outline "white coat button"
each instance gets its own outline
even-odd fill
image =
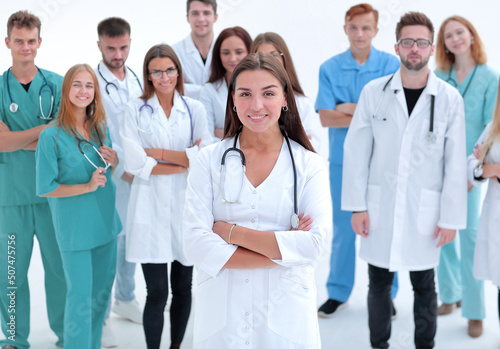
[[[245,316],[249,316],[249,312],[247,312],[246,311]]]
[[[253,190],[253,194],[256,194],[256,190]]]
[[[248,283],[249,283],[249,279],[246,279],[245,282]]]
[[[255,219],[252,219],[251,222],[254,223],[255,223]]]
[[[255,209],[255,206],[253,205],[250,207],[253,209]]]
[[[246,341],[245,344],[248,345],[251,343],[248,341]]]
[[[248,331],[249,330],[249,326],[246,326],[245,329],[246,330]]]

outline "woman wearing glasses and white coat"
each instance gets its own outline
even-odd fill
[[[316,309],[316,293],[313,266],[320,256],[325,244],[326,235],[331,228],[331,201],[328,189],[328,176],[324,160],[314,152],[300,121],[290,81],[284,67],[269,54],[259,52],[247,56],[235,67],[230,80],[224,139],[202,150],[188,178],[184,218],[185,251],[197,268],[198,276],[195,301],[194,348],[316,349],[321,347]],[[292,224],[295,214],[300,214],[299,219]],[[225,165],[221,173],[221,163],[223,156]],[[241,167],[246,158],[246,172]]]
[[[171,348],[179,348],[184,335],[191,307],[191,290],[192,266],[183,253],[181,233],[182,223],[181,218],[188,170],[200,147],[213,142],[208,130],[204,106],[199,102],[184,96],[182,68],[177,56],[169,45],[155,45],[146,54],[143,67],[144,91],[140,98],[128,104],[125,108],[120,132],[124,151],[125,170],[135,176],[133,180],[128,211],[127,228],[128,234],[126,256],[128,261],[142,264],[148,294],[143,316],[143,323],[148,349],[159,349],[164,320],[163,314],[168,295],[168,263],[172,263],[171,270],[171,282],[173,293],[172,303],[170,311],[171,333]]]

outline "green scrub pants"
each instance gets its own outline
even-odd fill
[[[1,326],[5,339],[0,340],[0,347],[10,344],[22,349],[29,349],[28,337],[30,330],[30,294],[27,276],[32,252],[35,234],[39,243],[45,274],[45,281],[46,303],[49,323],[50,327],[59,339],[56,345],[63,346],[63,327],[66,292],[66,286],[63,274],[61,256],[54,232],[51,214],[48,203],[40,204],[16,206],[0,206],[0,298]]]
[[[485,318],[485,306],[483,281],[475,279],[473,275],[473,265],[475,245],[480,213],[479,209],[481,196],[481,192],[480,188],[475,188],[468,193],[467,222],[467,229],[459,231],[459,242],[456,238],[452,243],[445,244],[441,249],[440,262],[437,269],[437,274],[440,300],[444,303],[451,304],[461,300],[462,302],[462,316],[471,320],[480,320]]]
[[[64,340],[65,348],[74,349],[101,349],[102,330],[105,313],[110,296],[116,270],[116,238],[106,244],[89,250],[75,251],[65,251],[61,252],[68,291],[67,293],[64,326]]]

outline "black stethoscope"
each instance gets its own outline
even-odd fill
[[[246,166],[246,160],[244,154],[241,150],[237,148],[237,141],[242,129],[241,125],[235,136],[234,140],[233,147],[226,149],[222,156],[221,161],[221,171],[220,175],[221,179],[221,184],[222,203],[241,203],[241,196],[243,188],[243,180],[241,181],[241,185],[239,193],[237,198],[235,201],[231,201],[227,200],[224,190],[225,168],[225,162],[226,158],[230,152],[236,152],[241,159],[242,168],[243,172],[243,176],[245,176]],[[286,141],[288,148],[292,164],[294,177],[294,212],[291,217],[291,225],[293,229],[297,229],[299,225],[298,211],[297,204],[297,177],[296,168],[292,151],[288,136],[284,128],[280,123],[280,130]]]
[[[108,96],[110,96],[109,87],[110,86],[114,87],[118,93],[119,89],[118,87],[115,83],[111,82],[104,78],[104,77],[100,70],[100,63],[99,63],[97,68],[100,76],[104,81],[106,83],[105,88],[105,90]],[[138,84],[141,89],[142,92],[143,88],[138,77],[132,69],[127,66],[126,67],[134,76]]]
[[[462,97],[464,98],[469,87],[473,79],[476,72],[477,66],[477,64],[476,64],[473,70],[470,78],[465,88],[463,93],[461,93]],[[458,85],[452,77],[451,78],[452,70],[451,68],[448,72],[448,77],[445,81],[454,87],[458,90]]]
[[[431,95],[430,117],[429,128],[428,133],[426,139],[428,144],[435,144],[437,138],[433,131],[434,127],[434,122],[435,100],[435,96]],[[383,99],[383,95],[379,100],[376,107],[375,112],[372,117],[377,120],[382,121],[387,121],[387,114],[389,107],[396,95],[399,90],[395,90],[390,101],[386,106],[385,114],[383,117],[378,115],[379,108]],[[385,93],[387,87],[394,77],[394,73],[388,80],[384,86],[382,90],[383,94]]]
[[[84,149],[90,149],[94,151],[95,151],[105,166],[105,171],[109,168],[111,164],[107,162],[97,148],[89,141],[76,135],[75,137],[77,141],[77,144],[78,148],[81,153],[93,167],[97,169],[99,167],[89,158],[90,157],[86,154],[90,152],[85,152]],[[104,145],[103,144],[102,140],[99,134],[96,129],[96,133],[100,146]]]
[[[48,83],[42,71],[36,66],[35,66],[41,75],[44,80],[44,84],[40,87],[39,94],[39,105],[41,116],[36,116],[39,118],[45,120],[52,120],[54,116],[51,116],[53,110],[54,104],[54,92],[52,86],[48,84]],[[45,116],[42,105],[42,93],[44,88],[48,88],[50,92],[51,96],[51,101],[50,108],[48,116]],[[7,72],[7,89],[11,104],[10,103],[9,109],[12,113],[16,113],[19,108],[18,104],[14,102],[10,89],[9,78],[10,72],[12,67],[10,67]]]

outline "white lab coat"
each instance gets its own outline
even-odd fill
[[[474,264],[473,269],[474,277],[481,280],[490,280],[500,288],[500,236],[499,232],[500,222],[500,184],[497,179],[489,179],[487,191],[483,204],[477,234],[474,256]],[[486,182],[486,180],[479,181],[474,178],[473,171],[477,165],[479,160],[472,154],[468,158],[468,179],[475,185],[479,185]],[[500,144],[496,141],[490,149],[486,163],[493,164],[500,164]],[[485,129],[476,144],[483,144],[485,141],[491,128],[491,123]]]
[[[145,154],[144,148],[160,148],[186,152],[191,165],[195,160],[200,147],[189,148],[191,130],[189,113],[184,103],[176,91],[173,106],[169,118],[166,117],[156,95],[147,101],[154,109],[151,126],[152,134],[140,131],[138,127],[145,131],[149,131],[149,114],[144,111],[140,114],[139,109],[145,102],[140,99],[134,100],[125,107],[120,133],[125,157],[125,170],[135,176],[132,185],[128,210],[126,252],[126,259],[131,262],[146,263],[166,263],[176,260],[186,266],[191,264],[184,255],[182,245],[182,216],[187,173],[166,175],[151,175],[151,171],[158,162]],[[213,142],[207,128],[205,110],[201,103],[188,97],[184,97],[191,111],[193,124],[193,141],[201,138],[201,147]]]
[[[466,225],[466,212],[467,190],[464,111],[463,101],[456,89],[438,78],[430,70],[427,84],[409,117],[399,69],[384,93],[383,88],[390,76],[374,80],[365,86],[362,92],[345,141],[344,150],[342,209],[348,211],[368,211],[370,221],[368,237],[361,239],[360,256],[370,264],[393,271],[405,270],[414,271],[430,269],[438,265],[440,248],[436,248],[437,240],[432,239],[436,226],[449,229],[464,229]],[[435,145],[426,141],[429,129],[431,94],[435,96],[434,131],[437,138]],[[385,115],[386,121],[381,120]]]
[[[224,78],[214,83],[207,83],[202,87],[199,95],[199,99],[205,107],[207,114],[208,128],[212,135],[214,135],[214,129],[224,129],[227,99],[228,97],[228,86]],[[214,137],[215,142],[221,139]]]
[[[245,177],[240,203],[222,203],[220,176],[221,158],[224,151],[233,145],[234,137],[219,142],[201,150],[197,162],[189,173],[184,216],[184,237],[186,254],[198,270],[195,292],[194,348],[252,348],[256,349],[277,348],[320,348],[313,263],[319,258],[326,242],[325,238],[331,229],[332,218],[328,176],[323,159],[318,155],[308,151],[293,141],[291,143],[297,170],[297,191],[298,211],[310,215],[314,221],[310,231],[291,231],[290,218],[293,212],[293,171],[288,148],[284,140],[279,157],[271,173],[265,181],[255,189]],[[272,268],[248,269],[226,269],[222,268],[238,247],[226,243],[217,235],[212,232],[213,223],[220,220],[263,231],[274,231],[283,260],[276,260],[279,266]]]
[[[122,144],[120,136],[120,125],[125,105],[130,101],[139,97],[142,93],[142,81],[140,75],[135,76],[127,68],[125,78],[122,82],[113,74],[105,64],[101,61],[99,64],[100,72],[96,67],[95,71],[99,84],[103,104],[105,109],[110,136],[113,148],[117,153],[119,163],[112,175],[113,180],[116,185],[116,208],[123,223],[126,222],[127,214],[128,202],[130,194],[130,184],[121,179],[124,172],[124,161]],[[118,89],[108,84],[109,95],[106,91],[106,81],[115,85]],[[126,226],[124,225],[121,234],[126,232]]]
[[[199,52],[194,43],[190,32],[190,34],[184,39],[176,43],[172,47],[179,58],[182,65],[185,92],[190,98],[198,99],[201,87],[208,81],[211,71],[211,66],[213,46],[215,40],[213,40],[205,63],[204,64]]]

